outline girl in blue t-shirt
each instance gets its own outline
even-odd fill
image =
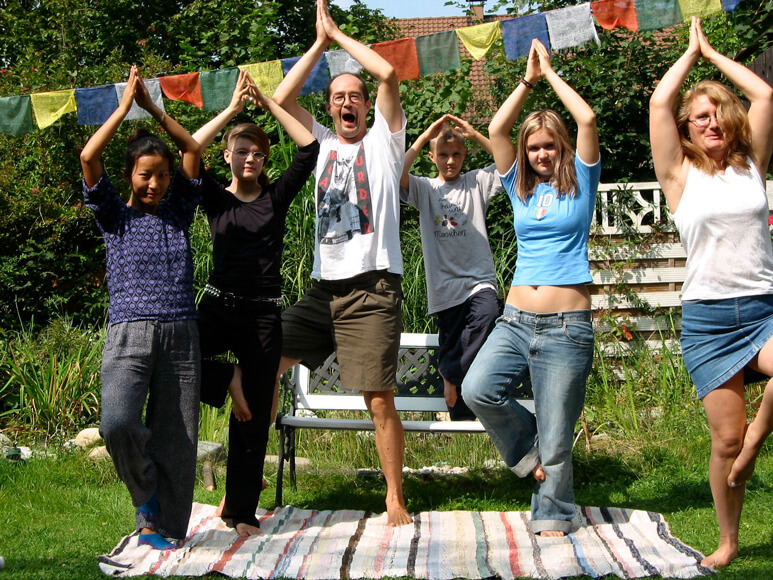
[[[587,252],[587,243],[600,173],[599,147],[595,114],[588,104],[552,69],[548,50],[536,38],[532,43],[525,76],[491,120],[489,131],[496,167],[513,206],[518,246],[516,269],[503,314],[474,361],[464,381],[462,391],[465,401],[483,424],[507,465],[521,478],[532,472],[536,482],[532,498],[531,531],[542,536],[563,536],[570,532],[575,511],[571,464],[574,427],[583,406],[586,380],[592,365],[594,337],[591,323],[590,296],[585,284],[591,281]],[[531,113],[523,122],[515,146],[509,134],[531,90],[543,78],[550,84],[579,127],[575,154],[566,127],[556,111],[544,110]],[[530,375],[533,388],[536,416],[516,401],[516,390]]]
[[[127,485],[134,505],[139,544],[159,549],[175,548],[165,537],[184,539],[192,506],[196,462],[200,371],[198,332],[193,291],[193,269],[188,233],[199,197],[200,147],[184,129],[153,102],[136,68],[132,67],[119,107],[87,142],[80,155],[86,204],[92,209],[105,241],[107,257],[107,281],[110,299],[107,332],[101,370],[102,389],[100,430],[120,478]],[[146,131],[137,131],[131,136],[125,158],[124,178],[131,188],[128,204],[119,198],[100,161],[103,153],[134,102],[152,115],[173,140],[182,155],[179,171],[172,178],[176,158],[164,141]]]

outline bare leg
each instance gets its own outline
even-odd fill
[[[404,453],[404,430],[394,405],[394,393],[390,391],[363,391],[365,402],[375,427],[375,437],[377,450],[387,486],[386,505],[389,526],[399,526],[411,523],[412,519],[406,510],[402,487],[402,472]]]
[[[242,384],[242,369],[238,364],[234,366],[234,374],[228,386],[228,391],[232,400],[232,409],[235,416],[238,421],[251,421],[252,415],[245,397]]]
[[[741,449],[746,425],[746,413],[744,397],[743,376],[740,372],[725,384],[706,395],[702,400],[711,431],[711,455],[709,465],[709,479],[716,510],[719,527],[719,543],[716,551],[702,560],[702,565],[709,567],[724,567],[737,557],[739,526],[743,503],[745,486],[731,487],[727,481],[733,464]]]
[[[274,392],[272,402],[271,417],[273,421],[276,416],[278,408],[279,388],[280,376],[292,367],[301,362],[299,359],[294,359],[282,356],[280,362],[277,373]]]
[[[756,416],[749,425],[744,438],[743,446],[731,469],[728,479],[728,484],[734,487],[742,485],[752,477],[757,457],[765,440],[773,431],[773,380],[769,380],[766,386],[760,407]],[[773,340],[770,340],[750,364],[753,369],[769,376],[773,376]]]

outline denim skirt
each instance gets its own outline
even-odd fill
[[[728,381],[751,361],[773,335],[773,294],[716,300],[695,300],[683,302],[681,344],[684,363],[696,388],[697,396],[701,399],[710,392]],[[764,376],[746,369],[745,383],[762,380]]]

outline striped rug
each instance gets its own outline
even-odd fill
[[[612,575],[627,579],[654,576],[691,578],[712,573],[699,565],[702,555],[672,536],[661,514],[650,512],[612,508],[579,507],[575,520],[576,531],[563,538],[538,538],[528,532],[529,512],[425,512],[413,514],[414,524],[397,528],[386,527],[386,515],[357,511],[315,511],[284,507],[271,512],[259,511],[262,534],[248,539],[239,537],[215,515],[215,506],[194,504],[188,536],[178,550],[163,552],[138,546],[136,533],[123,539],[111,554],[99,557],[102,572],[116,576],[161,575],[200,576],[212,572],[231,577],[264,578],[332,579],[402,577],[441,580],[457,578],[560,578],[585,575],[594,577]]]

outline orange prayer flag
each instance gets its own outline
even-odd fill
[[[166,97],[172,100],[182,100],[191,103],[200,109],[203,108],[203,101],[199,79],[199,72],[160,77],[158,78],[163,92]]]
[[[399,81],[415,79],[419,79],[420,71],[417,53],[414,38],[410,37],[397,40],[373,44],[371,48],[386,60],[394,67]]]
[[[598,0],[591,2],[591,7],[592,13],[601,27],[608,30],[617,27],[621,27],[633,31],[638,31],[638,22],[636,14],[635,0]]]

